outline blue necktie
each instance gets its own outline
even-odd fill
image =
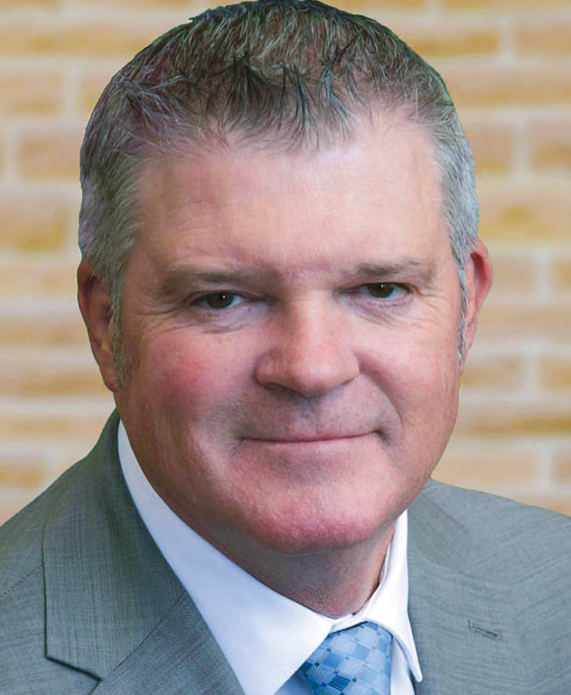
[[[316,695],[389,695],[392,658],[392,635],[384,628],[370,622],[363,622],[351,628],[330,634],[300,668],[297,672],[305,678],[312,692]]]

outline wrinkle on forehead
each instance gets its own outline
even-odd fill
[[[399,266],[425,280],[435,262],[433,243],[436,234],[443,239],[449,234],[442,216],[439,184],[430,139],[419,126],[404,121],[376,128],[367,123],[350,144],[342,144],[310,154],[302,152],[284,153],[240,148],[206,152],[195,149],[183,157],[164,156],[147,163],[139,193],[144,222],[137,244],[143,246],[163,275],[166,269],[172,277],[163,280],[165,287],[189,281],[192,273],[239,273],[253,283],[266,282],[258,273],[274,273],[282,278],[314,272],[330,276],[367,276],[364,265],[378,266],[369,275],[388,275]],[[355,255],[355,244],[368,251],[366,255]],[[352,267],[343,267],[344,258],[352,258]]]
[[[402,156],[401,138],[404,138],[414,144],[407,151],[411,167],[419,171],[418,180],[424,183],[418,191],[419,197],[441,200],[440,188],[431,139],[422,127],[397,114],[378,113],[369,120],[361,119],[350,140],[323,147],[313,152],[301,150],[285,151],[279,148],[263,147],[236,144],[212,148],[189,143],[178,154],[158,155],[152,158],[143,169],[139,200],[141,204],[159,192],[162,200],[169,201],[169,209],[173,211],[173,204],[182,207],[190,201],[199,211],[202,206],[224,207],[234,202],[255,198],[260,189],[268,185],[266,173],[269,169],[277,191],[287,192],[299,187],[299,181],[293,181],[289,175],[293,165],[301,177],[307,171],[306,187],[317,185],[311,174],[313,167],[327,168],[332,178],[343,179],[348,192],[351,186],[371,187],[380,181],[374,179],[367,181],[351,178],[352,168],[345,165],[358,158],[364,164],[374,165],[376,159],[385,157]],[[168,186],[161,185],[169,169],[174,175],[179,168],[187,168],[193,161],[196,165],[196,176],[189,178],[171,176]],[[177,190],[171,183],[174,178],[184,183],[184,191]],[[376,135],[378,147],[371,147],[371,137]]]

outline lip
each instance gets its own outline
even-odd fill
[[[365,432],[367,433],[355,434],[333,435],[321,435],[305,437],[296,437],[280,439],[255,437],[249,438],[245,438],[250,441],[266,444],[305,444],[328,443],[332,443],[339,442],[367,437],[375,433],[371,432]]]

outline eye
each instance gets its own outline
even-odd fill
[[[195,302],[205,306],[210,309],[219,310],[229,308],[235,305],[241,301],[241,297],[238,295],[228,291],[221,291],[219,292],[211,293],[200,298]]]
[[[373,298],[382,299],[396,299],[402,297],[407,291],[405,287],[399,284],[388,282],[384,282],[380,283],[370,283],[363,286],[368,294]]]

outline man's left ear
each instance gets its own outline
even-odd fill
[[[474,341],[479,313],[492,284],[493,278],[493,265],[488,251],[482,240],[478,241],[467,259],[465,267],[466,275],[467,297],[465,323],[465,344],[464,361]]]

